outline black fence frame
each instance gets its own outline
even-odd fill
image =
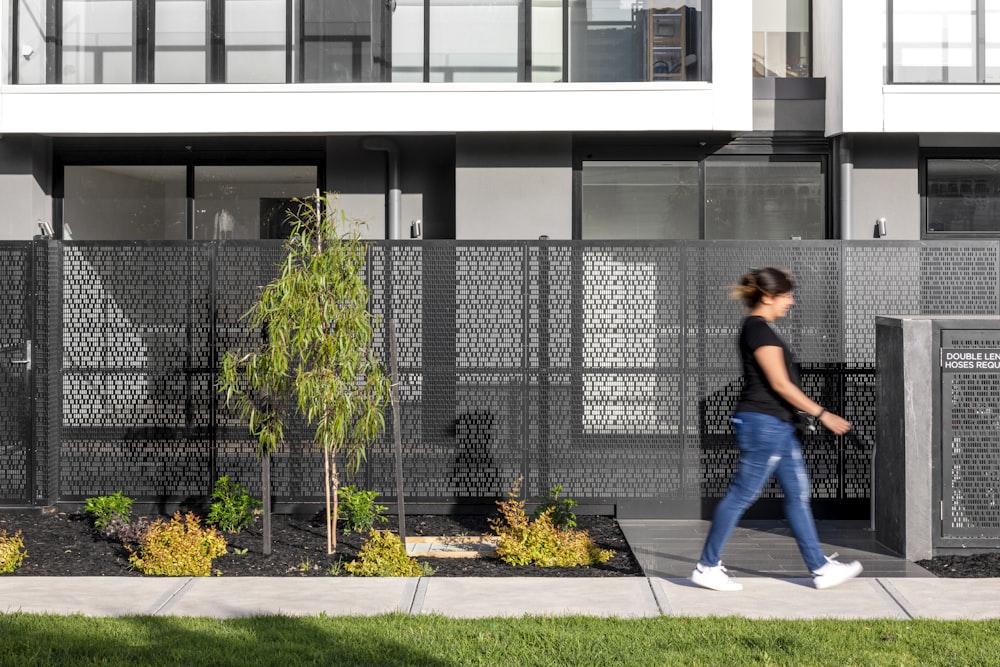
[[[405,498],[410,511],[480,511],[508,493],[520,477],[522,495],[537,499],[557,484],[587,512],[674,518],[706,517],[725,490],[738,462],[728,419],[741,379],[734,338],[743,310],[727,297],[727,287],[751,266],[776,265],[790,268],[798,280],[797,305],[779,327],[800,357],[806,391],[856,425],[848,439],[822,432],[804,441],[818,517],[868,518],[876,419],[875,316],[883,314],[1000,315],[1000,241],[923,241],[627,242],[540,241],[372,241],[367,268],[372,312],[397,326]],[[31,491],[20,505],[76,505],[88,497],[122,490],[140,503],[164,509],[208,500],[214,480],[226,473],[261,494],[255,442],[214,390],[219,357],[227,349],[252,346],[256,336],[239,320],[284,254],[279,241],[105,242],[36,240],[32,246],[33,371]],[[272,495],[280,511],[311,507],[322,500],[320,459],[301,424],[272,461]],[[393,434],[387,429],[354,481],[391,503],[395,498]],[[781,491],[771,483],[750,516],[780,517]],[[383,326],[378,344],[389,345]]]

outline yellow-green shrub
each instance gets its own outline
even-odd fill
[[[198,517],[189,512],[182,518],[180,512],[176,512],[168,523],[160,518],[152,524],[141,539],[138,552],[132,552],[128,561],[144,574],[167,576],[210,576],[212,559],[225,555],[227,544],[225,538],[213,528],[202,528]]]
[[[349,573],[356,576],[372,576],[413,577],[432,574],[434,570],[406,554],[405,546],[397,535],[389,531],[372,530],[369,535],[356,560],[344,565],[344,569]]]
[[[497,502],[500,512],[500,518],[490,520],[491,527],[498,537],[497,554],[500,559],[511,565],[526,565],[530,564],[546,567],[552,566],[565,567],[588,565],[605,562],[610,558],[613,552],[599,548],[585,531],[572,529],[561,529],[556,526],[551,516],[552,508],[545,511],[532,521],[525,513],[525,501],[516,499],[517,491],[516,486],[507,501]]]
[[[0,573],[10,573],[17,569],[22,564],[24,557],[28,555],[25,549],[21,531],[16,532],[13,536],[8,536],[6,529],[0,532]]]

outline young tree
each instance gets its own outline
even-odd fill
[[[335,195],[318,195],[296,202],[298,210],[289,212],[292,227],[279,275],[261,290],[258,300],[244,316],[250,328],[261,332],[262,341],[259,349],[245,353],[239,350],[228,351],[222,359],[219,384],[228,405],[233,404],[259,441],[264,499],[264,553],[270,554],[270,499],[269,458],[283,440],[286,422],[295,412],[315,428],[314,439],[323,452],[329,554],[335,553],[339,479],[336,455],[345,455],[349,472],[356,471],[365,457],[366,448],[384,427],[384,409],[390,397],[390,381],[373,345],[376,319],[367,309],[370,290],[363,281],[367,247],[357,234],[357,224],[333,206]]]

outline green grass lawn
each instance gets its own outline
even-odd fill
[[[642,619],[606,619],[579,617],[456,620],[437,616],[384,615],[373,617],[287,617],[267,616],[219,621],[202,618],[133,616],[113,618],[19,614],[0,615],[0,666],[23,667],[34,665],[178,665],[182,666],[331,665],[387,666],[530,665],[636,666],[673,665],[1000,665],[1000,621],[956,621],[836,620],[802,621],[669,617]]]

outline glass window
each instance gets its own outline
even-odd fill
[[[288,235],[287,211],[292,204],[289,200],[313,195],[317,186],[317,170],[315,166],[195,166],[195,206],[194,239],[239,239],[282,238]]]
[[[391,24],[392,82],[423,82],[424,27],[424,0],[397,0],[396,8],[392,15]]]
[[[21,0],[18,7],[17,34],[17,44],[13,44],[15,52],[12,57],[12,62],[16,63],[17,71],[16,83],[29,84],[42,84],[46,82],[46,40],[44,30],[46,0]]]
[[[807,77],[811,76],[810,61],[810,0],[753,0],[753,72],[755,77]]]
[[[701,80],[707,73],[701,68],[702,0],[652,0],[642,3],[621,2],[617,0],[569,0],[570,81],[660,81]]]
[[[519,69],[519,45],[523,43],[522,0],[430,0],[430,38],[429,49],[431,82],[470,82],[517,81]]]
[[[307,82],[365,82],[381,80],[381,70],[373,68],[373,37],[372,4],[366,0],[360,2],[356,0],[332,3],[321,0],[307,0],[304,4],[304,15],[302,43],[303,55],[303,80]]]
[[[978,159],[927,159],[926,164],[926,221],[928,233],[986,233],[993,235],[1000,233],[1000,159],[994,158]]]
[[[736,159],[710,158],[705,161],[705,239],[788,239],[794,237],[805,239],[825,239],[825,218],[826,204],[824,170],[820,160],[786,160],[779,158],[756,157]]]
[[[286,81],[286,46],[285,0],[225,0],[226,83],[282,83]]]
[[[984,28],[985,32],[985,82],[990,83],[1000,83],[1000,0],[985,0]]]
[[[665,161],[607,162],[591,161],[582,164],[582,237],[586,239],[699,239],[699,224],[700,197],[699,188],[699,169],[697,161]]]
[[[207,81],[207,44],[206,19],[208,8],[207,0],[156,0],[155,13],[154,81],[158,83],[203,83]]]
[[[562,27],[563,21],[562,0],[532,0],[531,52],[531,82],[554,82],[563,80],[562,62],[563,44],[563,34]]]
[[[133,43],[132,14],[132,0],[64,0],[62,7],[62,83],[81,84],[106,83],[132,83]]]
[[[64,170],[64,237],[80,240],[182,240],[187,237],[186,210],[186,168],[182,166],[168,166],[102,165],[98,166],[66,166]]]
[[[976,24],[977,0],[952,0],[946,3],[929,0],[910,0],[906,2],[894,2],[892,18],[892,80],[897,83],[969,83],[978,81],[976,57],[978,36]]]

